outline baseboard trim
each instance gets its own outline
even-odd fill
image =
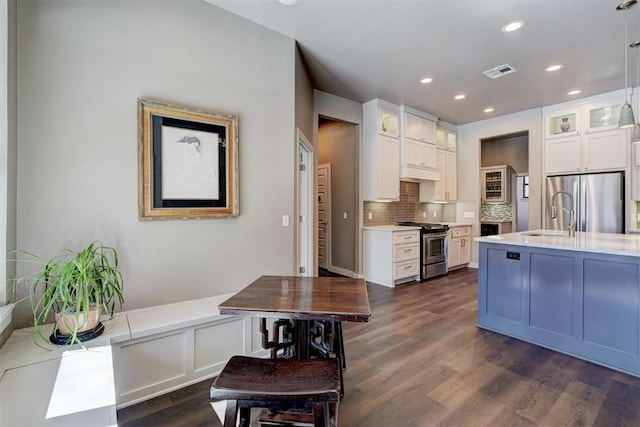
[[[339,267],[331,266],[327,269],[327,270],[333,273],[339,274],[348,277],[353,278],[357,278],[357,276],[355,272],[345,269]]]

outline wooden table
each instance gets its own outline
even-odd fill
[[[326,277],[262,276],[233,296],[219,305],[220,313],[265,318],[287,319],[292,321],[296,337],[294,345],[297,358],[309,358],[309,321],[316,321],[340,322],[345,321],[366,322],[371,315],[365,279]]]

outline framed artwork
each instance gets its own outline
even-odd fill
[[[238,116],[175,105],[147,99],[138,99],[139,203],[139,218],[144,220],[163,219],[200,219],[223,218],[238,216]]]

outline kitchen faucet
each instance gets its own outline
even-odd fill
[[[573,195],[569,192],[560,190],[554,193],[551,199],[552,206],[551,209],[551,218],[556,220],[557,216],[557,208],[555,204],[555,197],[561,194],[565,194],[569,196],[571,205],[571,209],[569,210],[562,208],[561,209],[569,214],[569,228],[568,233],[569,237],[574,237],[576,232],[576,224],[574,204],[574,199]]]

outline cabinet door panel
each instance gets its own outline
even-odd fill
[[[452,238],[449,242],[449,249],[448,254],[450,255],[450,259],[448,259],[448,263],[450,267],[453,267],[461,264],[462,254],[462,238]]]
[[[639,284],[638,266],[633,264],[584,259],[584,340],[607,347],[637,355],[639,351],[638,347],[639,327]]]
[[[410,138],[416,140],[420,140],[422,135],[422,128],[421,130],[422,122],[421,124],[422,118],[413,114],[409,113],[404,113],[405,127],[405,137]]]
[[[422,128],[421,139],[425,142],[433,144],[437,143],[436,142],[436,123],[430,120],[426,119],[422,119]]]
[[[447,200],[452,201],[457,200],[457,156],[455,152],[447,151],[445,155],[446,159],[445,173]]]
[[[457,145],[457,138],[456,133],[449,131],[447,134],[447,149],[451,151],[456,151]]]
[[[531,257],[530,272],[530,296],[529,309],[531,326],[568,336],[572,336],[573,302],[573,288],[574,284],[573,269],[573,258],[554,255],[537,254],[533,253]]]
[[[441,179],[439,181],[435,181],[434,188],[434,200],[445,200],[445,193],[446,189],[445,187],[446,173],[446,169],[445,150],[437,149],[436,152],[436,168],[440,171],[441,175]]]
[[[399,114],[395,112],[388,111],[381,108],[379,111],[379,126],[378,131],[381,135],[385,135],[390,136],[395,138],[399,137]]]
[[[489,248],[487,251],[487,314],[521,323],[522,317],[522,309],[521,304],[523,288],[522,277],[522,261],[519,259],[513,259],[507,258],[508,251]]]
[[[420,165],[424,167],[437,168],[436,159],[436,146],[433,144],[424,142],[420,142]]]
[[[547,174],[568,172],[576,172],[581,170],[581,145],[579,136],[565,138],[551,139],[545,141],[545,171]]]
[[[611,169],[620,169],[626,167],[627,159],[627,155],[626,132],[623,131],[617,130],[592,133],[585,134],[583,138],[583,166],[585,171]]]
[[[399,184],[400,180],[399,173],[399,153],[398,140],[391,138],[381,136],[379,140],[379,155],[378,196],[382,199],[399,199]]]
[[[445,149],[447,144],[446,137],[446,131],[440,128],[436,128],[436,142],[437,148]]]
[[[470,237],[464,237],[462,238],[461,239],[461,256],[460,260],[461,264],[467,264],[471,262],[471,241]]]
[[[405,163],[413,165],[421,165],[421,152],[423,143],[413,140],[405,138],[404,143],[404,159]]]

